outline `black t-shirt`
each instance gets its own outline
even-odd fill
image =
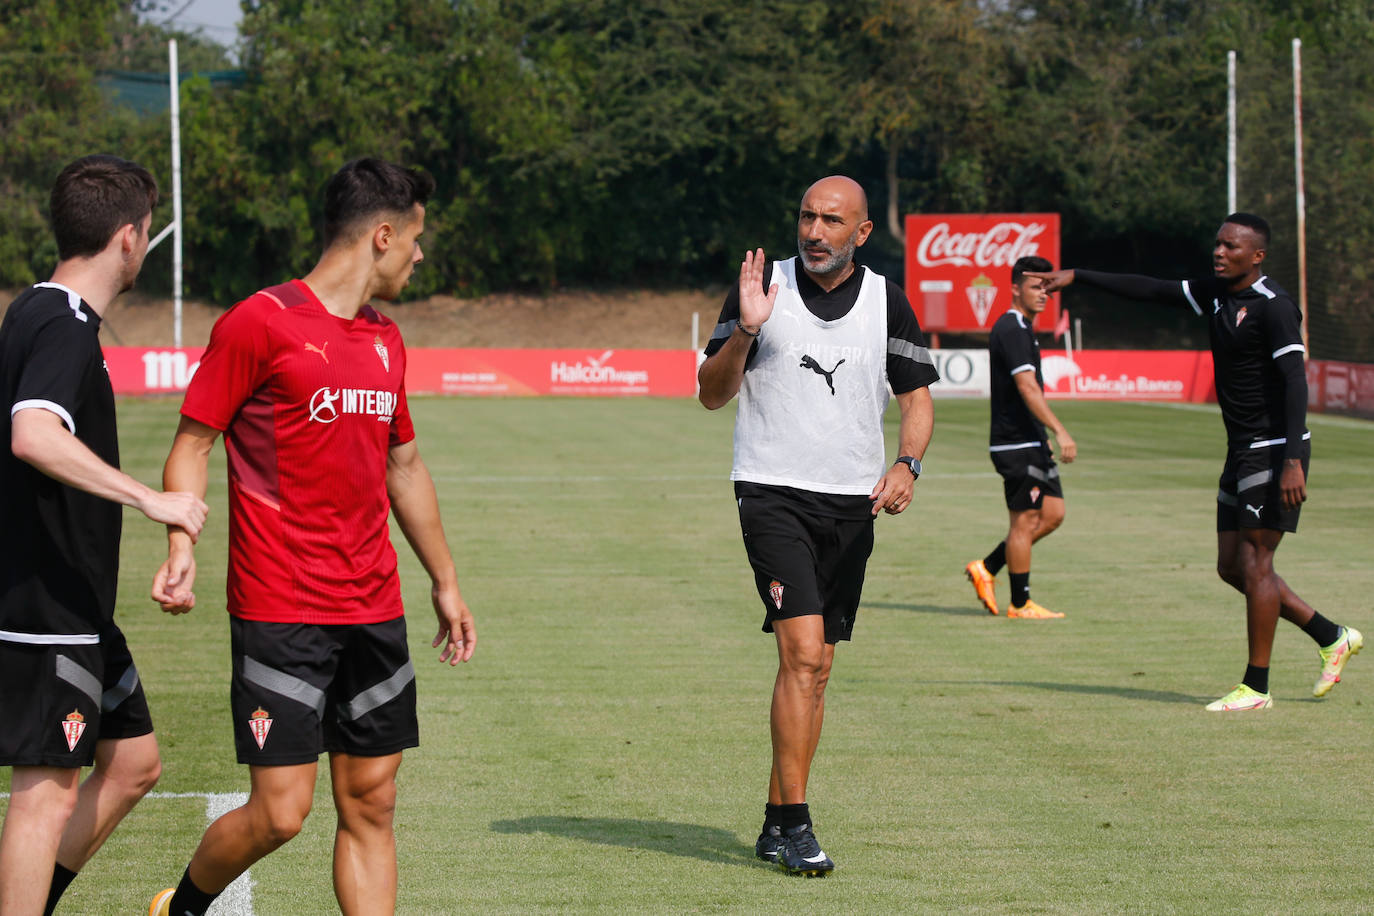
[[[100,458],[118,468],[119,460],[114,398],[98,336],[100,317],[72,291],[42,283],[24,292],[10,307],[0,328],[0,384],[6,445],[0,458],[0,550],[5,558],[0,576],[0,640],[19,642],[66,642],[61,637],[96,635],[113,617],[122,515],[121,505],[60,483],[12,455],[11,422],[16,409],[45,409],[59,416],[70,431]],[[40,635],[48,639],[27,639],[26,635]]]
[[[889,385],[896,394],[905,394],[938,381],[939,375],[929,354],[919,323],[901,287],[886,279],[888,349],[886,367]],[[786,487],[740,481],[735,484],[736,496],[765,494],[794,503],[815,515],[853,519],[872,518],[871,501],[865,496],[826,494]],[[852,274],[832,290],[822,290],[799,265],[796,271],[797,291],[808,311],[823,321],[835,321],[845,316],[854,306],[862,289],[864,268],[856,264]],[[727,293],[715,330],[704,351],[707,358],[720,350],[733,332],[739,313],[738,284],[732,284]],[[766,292],[771,285],[774,261],[767,259],[764,264],[762,288]],[[749,370],[759,347],[755,341],[751,346],[744,370]]]
[[[1305,428],[1306,383],[1305,372],[1300,373],[1302,390],[1296,393],[1281,364],[1285,357],[1301,366],[1303,352],[1300,311],[1289,295],[1265,276],[1253,285],[1236,293],[1227,290],[1224,283],[1214,278],[1187,281],[1184,289],[1190,305],[1209,320],[1209,330],[1218,400],[1231,444],[1242,444],[1287,437],[1295,457]],[[1303,412],[1291,431],[1286,416],[1286,402],[1298,393]]]
[[[1043,391],[1040,348],[1031,323],[1017,309],[1010,309],[993,324],[989,337],[989,363],[991,379],[991,407],[990,446],[1015,445],[1045,441],[1045,426],[1032,414],[1021,395],[1015,376],[1023,372],[1033,372],[1037,384]]]
[[[1285,439],[1285,457],[1299,457],[1306,428],[1305,421],[1307,392],[1300,310],[1287,293],[1266,277],[1260,277],[1254,284],[1239,291],[1230,291],[1223,280],[1213,277],[1181,281],[1165,281],[1146,277],[1079,270],[1075,275],[1082,281],[1131,297],[1183,304],[1208,320],[1217,396],[1230,446],[1243,447],[1256,443]]]

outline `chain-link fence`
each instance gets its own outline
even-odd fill
[[[1374,244],[1374,188],[1368,178],[1374,174],[1374,110],[1369,103],[1374,64],[1360,56],[1318,46],[1301,48],[1301,80],[1306,218],[1306,294],[1310,357],[1318,359],[1374,363],[1374,263],[1369,256]],[[1264,270],[1297,300],[1300,292],[1294,128],[1294,70],[1292,54],[1241,53],[1238,68],[1237,167],[1238,209],[1259,213],[1270,221],[1274,234]]]

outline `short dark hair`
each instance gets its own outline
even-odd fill
[[[1015,285],[1020,283],[1025,272],[1045,273],[1053,270],[1053,264],[1046,259],[1036,256],[1026,256],[1018,259],[1013,265],[1011,275],[1011,283]]]
[[[1261,248],[1266,249],[1270,242],[1271,236],[1269,223],[1263,218],[1255,214],[1243,212],[1235,212],[1225,218],[1224,223],[1236,224],[1253,230],[1263,240]]]
[[[58,176],[50,195],[49,215],[57,243],[59,260],[93,256],[103,251],[117,231],[125,225],[138,225],[151,211],[158,201],[158,185],[149,171],[136,163],[109,154],[95,154],[80,158],[67,165]]]
[[[415,204],[425,205],[435,186],[434,178],[419,169],[406,168],[377,158],[365,157],[348,162],[332,176],[325,189],[323,240],[326,249],[365,218],[383,213],[407,214]]]

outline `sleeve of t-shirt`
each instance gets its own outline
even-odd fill
[[[412,419],[408,409],[408,401],[404,380],[407,361],[405,347],[398,332],[394,336],[394,351],[399,354],[399,367],[402,381],[398,393],[398,401],[390,424],[388,446],[390,448],[412,441],[415,437]]]
[[[1300,309],[1290,300],[1280,299],[1271,303],[1273,307],[1264,310],[1265,319],[1263,327],[1268,347],[1276,367],[1285,379],[1284,411],[1286,431],[1285,458],[1299,458],[1302,450],[1302,436],[1306,428],[1307,389],[1306,368],[1303,358],[1305,347],[1302,342]]]
[[[97,342],[89,327],[69,313],[47,321],[38,328],[16,386],[14,403],[10,407],[11,416],[21,410],[33,408],[45,409],[59,417],[70,432],[76,433],[74,418],[79,410],[91,367],[100,363],[92,351]]]
[[[729,287],[717,323],[703,352],[705,357],[710,357],[721,349],[734,331],[735,323],[740,316],[738,283],[734,282]],[[773,261],[766,258],[763,267],[763,278],[762,289],[766,293],[771,285]],[[750,352],[746,360],[746,369],[753,360],[758,346],[757,341],[751,344]]]
[[[270,356],[266,323],[269,305],[255,296],[236,304],[217,320],[212,330],[208,346],[190,383],[181,408],[182,415],[221,431],[226,430],[241,407],[266,381],[270,372]],[[269,303],[272,310],[277,308],[276,303]]]
[[[1012,332],[1012,326],[999,320],[995,325],[989,336],[989,351],[998,353],[1002,360],[1001,365],[1009,367],[1009,375],[1014,376],[1023,372],[1035,372],[1033,338],[1029,334]]]
[[[901,287],[889,280],[887,286],[888,339],[887,346],[887,367],[888,379],[894,393],[903,394],[935,383],[940,377],[925,341],[917,319]]]
[[[1210,278],[1205,280],[1163,280],[1142,275],[1122,274],[1076,269],[1075,280],[1127,298],[1188,306],[1199,315],[1204,315],[1203,304],[1213,297],[1214,282]]]

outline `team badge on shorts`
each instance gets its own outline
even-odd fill
[[[1038,486],[1034,486],[1030,491],[1030,499],[1033,504],[1039,501],[1041,490]]]
[[[270,716],[262,707],[258,707],[249,717],[249,728],[260,750],[262,750],[274,720]]]
[[[776,608],[781,611],[784,588],[782,584],[777,580],[772,580],[770,584],[769,591]]]
[[[60,724],[63,733],[70,751],[74,751],[82,736],[87,726],[83,715],[74,709]]]
[[[389,354],[388,349],[382,340],[379,335],[374,337],[374,348],[378,354],[382,362],[385,371],[389,372]]]
[[[1236,315],[1235,322],[1237,327],[1240,325],[1247,315],[1247,308],[1243,305],[1238,311]]]

